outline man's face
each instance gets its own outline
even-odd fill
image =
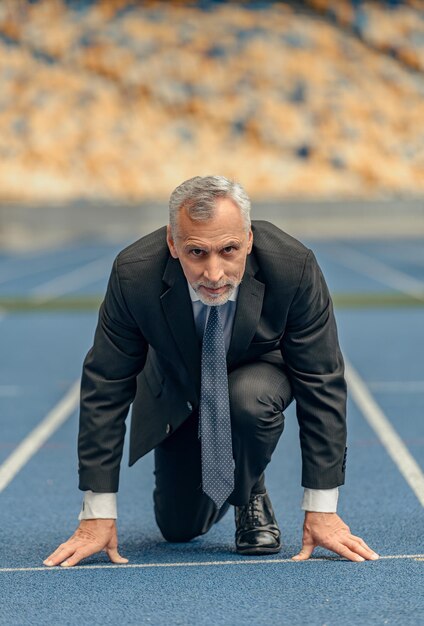
[[[168,225],[167,242],[172,256],[179,259],[185,276],[203,303],[212,306],[225,304],[235,289],[241,282],[245,269],[247,255],[251,252],[253,240],[251,229],[247,232],[239,207],[227,198],[221,198],[216,200],[214,217],[209,220],[196,221],[191,219],[184,208],[181,209],[178,218],[178,229],[174,240]]]

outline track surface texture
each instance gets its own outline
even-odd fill
[[[94,306],[67,308],[66,298],[98,298],[103,293],[114,255],[125,243],[83,242],[45,251],[3,254],[0,258],[0,308],[12,298],[26,298],[25,310],[4,306],[0,322],[0,400],[1,404],[0,477],[0,625],[68,624],[252,625],[424,624],[423,584],[424,580],[423,511],[424,432],[422,410],[424,395],[424,308],[424,240],[323,240],[307,242],[314,249],[335,299],[340,339],[348,367],[350,395],[347,482],[340,492],[339,511],[347,524],[383,557],[379,561],[356,564],[339,559],[324,550],[317,550],[310,561],[298,564],[289,560],[300,548],[302,520],[298,432],[293,406],[287,411],[285,431],[267,473],[267,484],[285,541],[280,554],[264,558],[241,557],[235,553],[232,511],[205,536],[186,544],[167,544],[161,537],[152,513],[152,455],[147,456],[130,469],[125,466],[129,451],[125,450],[119,497],[119,528],[121,553],[129,559],[129,565],[111,567],[103,555],[94,556],[75,569],[44,568],[41,561],[75,530],[81,499],[76,486],[77,391],[74,386],[79,377],[83,357],[90,346],[97,317]],[[394,450],[390,451],[384,435],[389,431],[396,435]],[[55,301],[64,304],[50,310],[40,305]],[[405,469],[405,457],[414,463],[415,473]],[[375,425],[376,413],[381,417],[379,430]],[[368,406],[360,403],[366,395]],[[36,430],[44,422],[45,431]]]

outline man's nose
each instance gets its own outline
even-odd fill
[[[211,258],[208,262],[204,270],[204,276],[209,282],[215,283],[219,281],[224,275],[224,271],[219,259]]]

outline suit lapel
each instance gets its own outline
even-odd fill
[[[169,257],[163,278],[164,281],[169,287],[165,293],[161,296],[161,303],[168,325],[190,375],[193,386],[197,391],[200,387],[200,350],[194,322],[192,305],[189,294],[186,280],[180,264],[178,260]]]
[[[252,254],[247,257],[246,269],[239,290],[237,301],[237,305],[232,335],[227,357],[229,366],[233,365],[237,360],[241,358],[249,345],[257,329],[261,315],[265,285],[253,277],[257,270],[257,264]]]

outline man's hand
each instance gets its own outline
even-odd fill
[[[366,560],[375,560],[379,558],[378,554],[371,550],[363,540],[359,537],[352,535],[349,528],[336,513],[328,513],[308,512],[305,513],[303,532],[302,550],[292,559],[296,561],[307,560],[312,554],[314,548],[320,546],[332,551],[349,560],[359,562]]]
[[[128,559],[121,557],[118,551],[118,543],[116,523],[114,519],[91,519],[81,521],[79,527],[69,540],[59,546],[43,563],[47,566],[53,566],[60,565],[63,567],[70,567],[76,565],[83,559],[103,550],[108,554],[110,561],[121,564],[128,563]]]

